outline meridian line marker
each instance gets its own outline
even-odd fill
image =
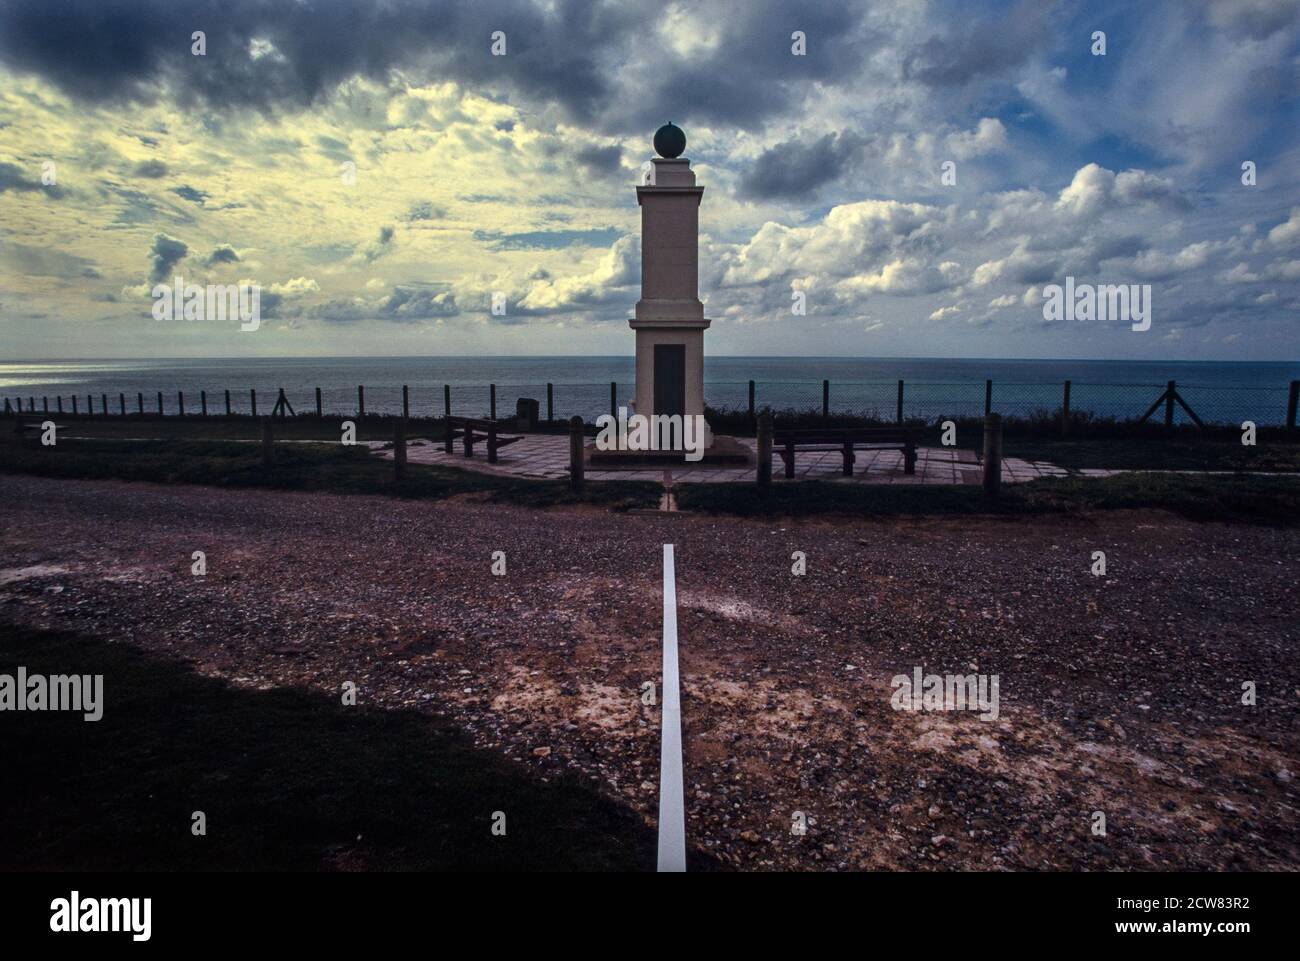
[[[663,558],[664,575],[662,718],[657,871],[662,872],[682,872],[686,870],[685,853],[684,804],[677,635],[674,547],[665,543]]]

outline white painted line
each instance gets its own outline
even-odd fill
[[[660,800],[658,824],[658,872],[682,872],[686,870],[685,855],[684,803],[677,634],[674,549],[672,544],[665,544],[663,557],[664,573],[662,706],[661,760],[660,771]]]

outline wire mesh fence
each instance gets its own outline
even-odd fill
[[[1244,386],[1176,384],[1176,402],[1166,399],[1167,383],[1068,383],[897,381],[710,381],[705,384],[705,406],[719,414],[751,416],[767,408],[778,418],[822,416],[896,422],[936,424],[947,419],[980,417],[994,411],[1008,419],[1037,420],[1060,418],[1066,409],[1075,420],[1124,423],[1143,419],[1162,424],[1170,413],[1174,424],[1194,423],[1188,407],[1203,424],[1278,426],[1295,422],[1296,384]],[[354,387],[295,385],[283,387],[285,401],[294,414],[336,416],[376,415],[514,417],[519,398],[536,399],[542,420],[565,420],[576,415],[589,422],[620,407],[632,407],[635,387],[629,382],[585,384],[533,383],[462,385],[424,384],[373,384]],[[127,388],[79,394],[4,397],[5,413],[58,413],[81,416],[161,415],[268,415],[274,412],[282,388],[266,384],[239,388],[213,387],[170,392],[142,392]]]

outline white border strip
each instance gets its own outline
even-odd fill
[[[658,825],[658,857],[657,868],[659,872],[682,872],[686,871],[682,754],[677,633],[674,548],[672,544],[665,544],[663,558],[664,580],[661,765],[660,769],[660,799]]]

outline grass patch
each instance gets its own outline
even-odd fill
[[[872,518],[903,515],[1020,515],[1124,509],[1165,509],[1196,520],[1219,520],[1285,526],[1300,525],[1300,480],[1285,477],[1219,476],[1136,473],[1107,478],[1045,478],[1027,484],[1005,485],[998,502],[990,504],[979,486],[864,485],[817,481],[774,485],[765,499],[752,484],[685,484],[676,488],[679,509],[744,516],[845,516]]]
[[[405,479],[396,482],[392,462],[372,456],[366,447],[307,443],[277,444],[274,466],[263,466],[259,444],[230,441],[196,440],[96,440],[63,439],[53,448],[8,440],[0,450],[0,470],[51,477],[185,483],[234,488],[255,488],[437,499],[463,494],[478,494],[492,501],[535,507],[586,504],[618,510],[656,506],[662,489],[658,483],[622,481],[589,484],[581,497],[569,491],[567,480],[525,480],[445,467],[409,464]]]
[[[149,658],[129,645],[96,642],[79,635],[0,626],[0,653],[6,674],[22,664],[30,674],[103,674],[104,715],[97,723],[67,712],[6,713],[0,756],[6,787],[0,794],[0,868],[7,870],[557,870],[654,869],[656,837],[638,815],[561,772],[547,784],[529,769],[474,745],[446,721],[416,712],[342,706],[340,697],[301,689],[245,690],[195,674],[182,664]],[[492,812],[506,812],[506,836],[491,835]],[[192,812],[205,812],[208,834],[191,835]]]

